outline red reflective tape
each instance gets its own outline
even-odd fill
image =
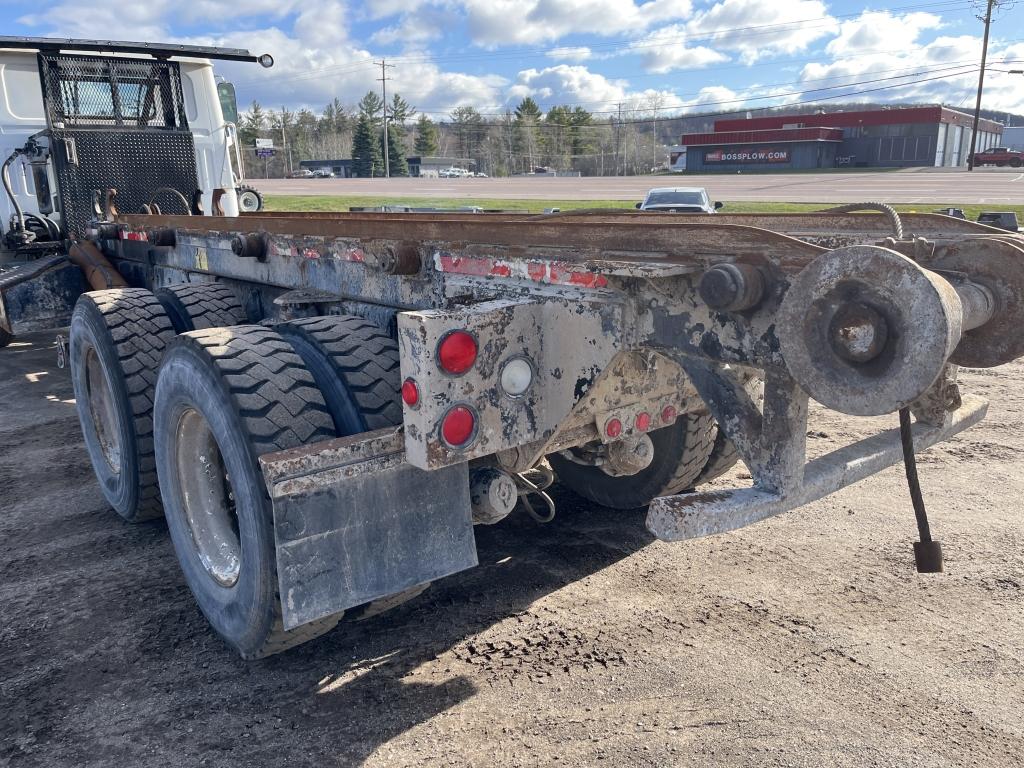
[[[608,286],[608,281],[606,277],[598,273],[586,272],[570,272],[568,282],[571,284],[591,288],[601,288]]]
[[[491,270],[495,265],[495,261],[491,259],[472,257],[459,257],[442,255],[440,258],[441,264],[441,271],[476,276],[489,276],[492,274]]]
[[[148,241],[148,235],[144,232],[138,232],[121,230],[120,235],[122,240],[143,241]]]
[[[443,272],[482,277],[510,277],[523,278],[542,283],[566,285],[589,288],[601,288],[608,286],[608,280],[604,275],[594,272],[576,269],[574,265],[563,262],[529,261],[491,259],[484,257],[463,257],[440,254],[438,258],[439,269]]]

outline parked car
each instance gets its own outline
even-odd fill
[[[292,172],[289,176],[289,178],[310,178],[314,177],[314,173],[309,169],[304,168]]]
[[[464,178],[471,177],[473,174],[466,169],[453,166],[439,171],[439,176],[442,178]]]
[[[1020,168],[1024,163],[1024,151],[1014,150],[1004,147],[994,147],[975,153],[973,166],[994,165],[1000,167],[1011,166],[1009,167]]]
[[[643,211],[653,211],[683,213],[712,214],[724,206],[720,201],[712,203],[705,188],[699,187],[664,187],[650,189],[642,202],[636,204],[636,208]]]
[[[316,178],[334,178],[335,176],[334,172],[328,168],[319,168],[312,171],[312,176]]]
[[[1019,224],[1017,218],[1016,213],[1012,211],[986,211],[979,214],[977,222],[1015,233],[1019,231]]]

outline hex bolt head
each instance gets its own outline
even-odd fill
[[[385,273],[393,275],[411,275],[416,274],[421,270],[422,260],[419,249],[415,243],[400,243],[396,245],[389,244],[384,247],[379,254],[378,259],[380,267]]]
[[[761,302],[765,292],[765,280],[763,272],[753,265],[728,263],[717,265],[705,272],[700,281],[698,291],[703,301],[712,309],[718,311],[741,311],[754,308]]]
[[[884,349],[889,337],[888,324],[883,315],[872,307],[856,301],[841,304],[831,320],[828,337],[833,350],[839,357],[849,362],[860,364],[866,363],[878,357]]]
[[[255,258],[260,261],[265,261],[267,254],[267,249],[266,242],[260,234],[256,233],[250,233],[245,235],[235,235],[231,241],[231,247],[232,251],[236,256],[244,258]]]

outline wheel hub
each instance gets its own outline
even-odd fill
[[[90,346],[86,351],[85,374],[89,411],[96,436],[105,460],[109,466],[110,471],[115,475],[120,473],[122,450],[115,406],[115,399],[107,377],[104,372],[95,348]]]
[[[175,437],[175,456],[186,517],[199,559],[209,575],[222,587],[232,587],[238,580],[241,562],[241,549],[234,493],[218,444],[205,418],[196,409],[188,409],[180,416]]]

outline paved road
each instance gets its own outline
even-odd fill
[[[853,202],[876,200],[895,203],[1024,205],[1024,172],[1014,169],[983,169],[976,172],[913,169],[908,171],[804,174],[772,174],[698,175],[674,177],[629,177],[466,179],[397,178],[393,179],[292,179],[251,180],[263,193],[281,195],[352,195],[369,196],[522,199],[547,200],[639,200],[648,188],[667,185],[706,186],[714,199],[730,201],[832,202]]]

